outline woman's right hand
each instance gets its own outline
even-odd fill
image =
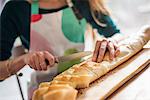
[[[25,58],[24,59],[25,64],[29,65],[32,69],[39,71],[43,71],[47,70],[48,67],[50,66],[50,67],[54,65],[55,63],[55,58],[52,54],[47,51],[37,51],[39,52],[34,52],[26,54]],[[46,64],[46,59],[48,61],[49,65]]]

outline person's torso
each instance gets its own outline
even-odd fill
[[[35,21],[35,20],[36,19],[32,18],[33,21],[31,22],[30,45],[30,51],[48,51],[57,56],[61,56],[65,54],[65,52],[69,50],[76,49],[76,51],[83,51],[84,47],[84,35],[86,28],[86,20],[83,18],[79,20],[74,13],[72,9],[73,8],[68,7],[66,8],[65,8],[56,12],[51,13],[47,14],[41,14],[33,15],[31,16],[36,18],[39,17],[39,19]]]

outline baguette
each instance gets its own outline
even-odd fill
[[[79,88],[84,88],[88,87],[90,83],[97,79],[108,72],[109,71],[113,69],[127,60],[132,56],[134,55],[143,48],[143,47],[150,39],[150,27],[148,28],[146,28],[141,31],[140,32],[140,33],[133,37],[131,37],[119,43],[120,54],[112,61],[109,61],[109,57],[107,52],[106,54],[103,61],[100,63],[93,62],[92,63],[91,58],[79,64],[75,65],[69,69],[59,75],[54,78],[52,82],[50,82],[42,83],[39,87],[34,93],[33,98],[33,100],[52,100],[50,99],[56,100],[75,100],[77,95],[77,90],[74,89]],[[69,99],[68,98],[69,96]]]

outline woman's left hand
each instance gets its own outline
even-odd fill
[[[98,62],[98,63],[102,61],[104,57],[107,50],[109,51],[109,56],[110,60],[112,60],[117,56],[119,55],[120,51],[117,45],[117,42],[115,43],[109,40],[105,39],[101,41],[97,41],[96,44],[94,52],[92,59],[92,61],[97,62]]]

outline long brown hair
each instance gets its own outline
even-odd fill
[[[105,7],[104,4],[103,0],[89,0],[89,4],[92,12],[101,12],[102,14],[109,15],[109,13]]]
[[[109,13],[107,9],[105,8],[103,0],[89,0],[90,9],[91,9],[92,16],[97,24],[104,27],[107,25],[101,22],[100,21],[96,16],[96,13],[100,13],[105,15],[109,15]]]

